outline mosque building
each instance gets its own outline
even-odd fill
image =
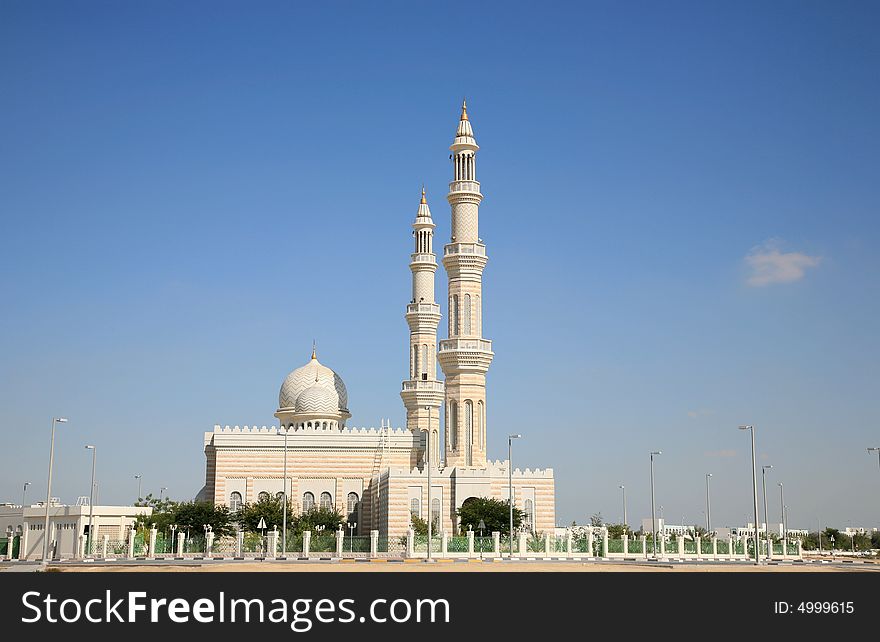
[[[482,336],[482,274],[489,258],[477,227],[482,196],[475,172],[478,147],[464,103],[451,150],[454,171],[447,198],[451,208],[451,239],[443,248],[443,263],[448,279],[448,338],[437,341],[441,310],[435,298],[434,224],[424,189],[413,226],[415,245],[409,266],[412,273],[412,297],[404,314],[409,327],[409,370],[400,392],[406,411],[406,429],[346,427],[350,414],[346,387],[340,375],[320,362],[314,349],[308,362],[288,375],[281,386],[277,411],[278,427],[220,427],[205,433],[206,483],[198,497],[237,509],[242,503],[258,501],[261,496],[289,493],[294,511],[307,511],[317,506],[336,509],[364,535],[375,529],[385,538],[405,535],[413,514],[428,520],[428,477],[431,483],[431,517],[434,530],[454,533],[468,526],[457,524],[457,509],[470,498],[487,497],[507,501],[509,494],[509,462],[487,460],[487,409],[486,376],[494,355],[491,341]],[[534,532],[549,532],[555,527],[555,489],[552,469],[516,469],[512,473],[514,505],[525,513],[524,527]],[[445,379],[437,379],[438,362]]]

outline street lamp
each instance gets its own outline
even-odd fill
[[[513,528],[514,520],[513,516],[514,506],[514,498],[512,486],[512,472],[513,468],[512,463],[512,443],[513,439],[521,438],[521,434],[513,434],[508,436],[509,448],[508,461],[509,483],[509,559],[512,559],[513,551]]]
[[[750,430],[751,434],[752,467],[754,511],[755,523],[755,565],[759,564],[758,514],[757,483],[756,473],[755,452],[755,427],[751,425],[741,425],[737,427],[741,430]]]
[[[96,460],[96,446],[92,445],[86,445],[84,449],[92,450],[93,457],[92,466],[92,474],[91,478],[90,497],[89,524],[88,547],[88,554],[92,556],[93,550],[93,541],[94,537],[93,528],[93,512],[94,496],[95,482]]]
[[[347,525],[350,531],[350,552],[354,553],[353,552],[353,530],[357,527],[357,523],[355,522],[348,522]]]
[[[626,533],[627,521],[627,513],[625,485],[619,485],[619,489],[623,490],[622,491],[623,503],[623,522],[625,529]]]
[[[26,507],[25,506],[26,501],[25,501],[28,488],[31,484],[31,482],[25,482],[23,486],[22,504],[22,508]]]
[[[706,477],[706,503],[707,507],[706,511],[707,529],[707,537],[711,532],[711,525],[710,492],[710,478],[713,476],[712,473],[707,473],[705,477]]]
[[[133,477],[138,481],[138,491],[136,501],[140,501],[141,497],[142,483],[142,475],[138,474]]]
[[[880,447],[869,447],[868,449],[867,447],[867,452],[871,453],[872,452],[877,452],[878,454],[878,464],[880,464]]]
[[[765,534],[767,542],[767,552],[766,554],[768,562],[770,558],[770,550],[771,544],[770,539],[768,515],[767,507],[766,484],[766,471],[774,467],[771,465],[764,465],[762,468],[762,490],[764,507],[765,527]]]
[[[286,542],[287,520],[287,506],[288,502],[287,493],[288,488],[287,467],[287,440],[290,427],[289,425],[284,427],[283,469],[283,516],[282,539],[282,550],[284,555],[286,556],[287,550]]]
[[[49,509],[51,498],[51,489],[54,455],[55,427],[57,423],[67,423],[69,419],[62,417],[52,419],[52,423],[50,447],[50,453],[48,477],[47,490],[47,496],[45,508],[44,540],[42,565],[45,566],[47,563],[48,554],[49,522]]]
[[[662,455],[662,451],[650,451],[651,488],[652,521],[652,545],[654,558],[656,555],[656,530],[657,526],[656,522],[655,505],[654,476],[654,455]]]
[[[432,434],[431,436],[431,409],[429,405],[425,407],[428,413],[428,418],[426,440],[426,454],[425,458],[427,470],[427,515],[428,519],[427,530],[427,553],[426,562],[433,562],[431,554],[432,534],[433,519],[432,512],[431,477],[432,460],[431,449]]]
[[[779,482],[778,485],[780,489],[780,505],[782,525],[782,539],[786,540],[787,535],[786,522],[785,510],[784,497],[784,487],[782,482]]]

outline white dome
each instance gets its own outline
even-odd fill
[[[331,369],[321,364],[314,354],[308,363],[290,373],[283,382],[279,396],[279,409],[293,409],[297,412],[305,412],[304,408],[321,407],[320,413],[335,413],[339,412],[348,413],[348,406],[347,390],[340,376]],[[310,392],[300,403],[299,399],[306,391]]]
[[[313,385],[298,395],[295,402],[294,409],[296,413],[318,414],[322,415],[339,413],[339,402],[337,394],[325,388],[318,385]]]

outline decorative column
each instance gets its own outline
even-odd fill
[[[493,554],[500,556],[500,532],[496,531],[492,532],[493,540]]]
[[[465,533],[467,533],[468,557],[473,557],[474,553],[474,530],[469,530]]]
[[[206,545],[205,556],[209,558],[212,554],[214,535],[213,530],[207,532],[206,537]]]
[[[411,527],[407,529],[406,542],[406,557],[410,558],[414,557],[414,539],[415,535],[414,531]],[[473,537],[471,532],[470,537],[470,546],[472,552],[473,544]]]
[[[697,558],[700,558],[702,553],[701,554],[702,546],[702,538],[698,536],[695,536],[696,549],[696,554]]]
[[[525,556],[527,552],[527,536],[524,530],[518,533],[518,544],[519,552],[520,556]]]
[[[102,536],[101,551],[101,555],[102,559],[106,559],[107,557],[108,546],[109,542],[109,538],[106,533]]]
[[[303,543],[302,554],[304,558],[308,558],[310,553],[311,531],[303,531]]]
[[[729,558],[733,559],[735,555],[734,541],[732,536],[728,536],[728,554]]]
[[[27,557],[28,535],[29,533],[28,524],[24,523],[21,528],[22,528],[21,537],[19,547],[19,553],[18,560],[25,560]]]
[[[82,559],[85,557],[86,539],[86,535],[80,534],[77,540],[77,546],[75,554],[75,559]]]
[[[486,468],[486,374],[494,356],[491,341],[482,338],[482,274],[487,262],[486,248],[479,235],[479,208],[482,198],[475,170],[475,156],[478,149],[464,102],[461,117],[451,149],[454,172],[447,198],[451,207],[451,239],[444,249],[443,263],[448,276],[448,339],[440,342],[438,359],[445,376],[446,425],[445,458],[447,466]]]
[[[646,557],[647,557],[647,541],[646,534],[642,534],[641,539],[642,555]]]
[[[378,557],[378,548],[379,530],[370,530],[370,557],[374,558]]]
[[[6,531],[7,537],[7,548],[5,558],[8,561],[12,559],[12,554],[14,546],[14,531],[11,525],[8,526]]]
[[[623,554],[625,558],[628,554],[629,552],[628,549],[628,535],[625,530],[622,537],[623,543]]]
[[[448,553],[448,537],[447,533],[444,529],[441,533],[441,556],[446,557]]]
[[[336,557],[341,558],[343,554],[344,536],[344,531],[341,524],[339,528],[336,532]]]
[[[566,529],[566,552],[568,556],[572,556],[573,544],[573,535],[570,529]]]
[[[127,550],[127,559],[134,559],[135,528],[131,528],[128,533]]]
[[[712,555],[713,559],[717,559],[718,554],[717,551],[717,538],[713,536],[712,539]]]
[[[236,551],[235,553],[237,558],[243,558],[244,540],[244,530],[238,530],[236,534]]]
[[[677,538],[677,542],[678,554],[680,558],[684,557],[685,548],[684,543],[684,534]]]
[[[551,553],[551,544],[550,535],[549,531],[544,533],[544,551],[545,557],[550,557]]]
[[[184,552],[185,536],[185,532],[178,532],[176,536],[177,540],[177,556],[182,557]]]
[[[591,526],[587,532],[587,537],[588,543],[587,547],[589,556],[594,558],[594,549],[593,551],[594,543],[594,534]]]
[[[609,537],[607,528],[603,529],[602,546],[602,558],[608,558],[608,554],[609,548],[608,541]]]

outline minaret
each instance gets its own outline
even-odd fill
[[[435,301],[435,274],[437,267],[436,256],[433,252],[433,233],[434,225],[423,188],[417,215],[414,224],[415,251],[411,256],[410,267],[412,274],[412,300],[407,306],[406,317],[410,330],[410,362],[409,379],[403,382],[401,396],[407,411],[407,427],[414,432],[430,431],[432,437],[431,448],[431,460],[436,465],[440,458],[440,411],[443,401],[444,383],[436,379],[437,329],[441,316],[440,307]]]
[[[464,101],[454,143],[451,145],[454,173],[447,198],[451,206],[452,230],[450,243],[445,246],[443,262],[449,278],[448,339],[441,341],[438,358],[445,376],[446,392],[445,463],[449,466],[486,468],[486,374],[493,357],[491,342],[482,338],[482,318],[481,305],[482,273],[487,261],[486,251],[478,232],[478,214],[482,196],[475,172],[475,156],[478,149]]]

